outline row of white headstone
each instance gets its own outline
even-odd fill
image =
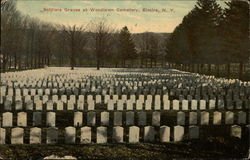
[[[185,138],[194,139],[199,139],[199,126],[190,126],[187,132],[184,127],[179,125],[173,127],[174,133],[173,137],[173,141],[181,141]],[[11,144],[24,144],[24,129],[17,127],[11,129]],[[30,128],[29,139],[29,144],[38,144],[42,143],[42,129],[36,127]],[[54,144],[58,143],[58,128],[54,127],[46,128],[46,144]],[[101,126],[96,128],[96,143],[108,143],[108,131],[107,127]],[[156,142],[156,129],[152,126],[145,126],[144,129],[143,142]],[[128,140],[129,143],[136,143],[140,142],[140,128],[136,126],[129,127]],[[81,130],[80,143],[89,143],[93,142],[92,139],[92,128],[86,126],[79,129]],[[71,126],[65,128],[64,136],[65,140],[65,143],[72,143],[72,144],[76,143],[76,128]],[[112,136],[112,141],[120,143],[124,142],[124,128],[120,126],[115,126],[117,127],[113,127]],[[166,126],[161,126],[159,131],[160,137],[160,142],[170,142],[171,140],[170,127]],[[233,125],[231,127],[230,136],[241,138],[242,134],[242,130],[241,126]],[[6,144],[6,136],[6,129],[0,127],[0,144]],[[247,127],[250,129],[250,126]]]
[[[48,96],[52,95],[56,95],[60,93],[64,93],[66,92],[67,94],[71,92],[75,93],[78,95],[82,93],[83,92],[91,92],[86,90],[89,90],[85,88],[76,88],[72,89],[68,88],[55,88],[51,89],[47,88],[37,88],[39,89],[33,88],[14,88],[16,89],[10,88],[6,89],[6,86],[1,86],[0,88],[1,96],[28,96],[26,95],[35,96],[43,96],[47,95]],[[181,99],[185,98],[190,99],[195,96],[200,99],[205,97],[214,97],[218,96],[231,100],[235,100],[247,97],[248,96],[249,98],[250,90],[250,86],[248,90],[246,87],[245,91],[239,92],[232,92],[234,93],[228,92],[228,93],[216,91],[216,92],[212,91],[208,92],[206,92],[203,90],[199,92],[198,91],[196,92],[195,90],[191,91],[191,89],[187,89],[186,93],[182,93],[181,91],[183,90],[179,89],[170,89],[170,90],[166,87],[163,86],[161,90],[164,94],[171,95],[178,95],[180,99]],[[115,89],[109,88],[110,89],[104,88],[99,88],[97,93],[101,93],[102,96],[108,95],[108,90],[110,95],[117,96],[115,93]],[[119,92],[119,96],[124,96],[125,96],[120,90]],[[158,95],[154,92],[152,95],[157,97]],[[130,90],[130,91],[137,90],[137,88],[134,89],[127,89]],[[96,94],[93,90],[90,94],[92,93],[92,95]],[[126,87],[122,89],[122,90],[126,90]],[[143,91],[145,90],[141,89],[139,89]],[[150,97],[150,92],[148,94]],[[159,88],[156,89],[159,90]]]
[[[135,112],[130,111],[125,113],[126,115],[126,119],[127,120],[123,121],[123,112],[113,112],[113,119],[111,117],[109,112],[104,111],[100,113],[100,124],[96,123],[97,112],[86,112],[87,121],[87,125],[90,126],[102,125],[106,126],[113,125],[123,125],[123,124],[128,126],[135,125]],[[210,122],[209,116],[209,112],[189,112],[189,115],[186,113],[181,111],[176,113],[176,125],[185,125],[188,123],[188,125],[210,125],[208,124],[217,125],[222,125],[222,113],[217,111],[213,112],[212,122]],[[2,127],[13,127],[13,113],[9,112],[4,112],[2,115]],[[27,122],[28,120],[26,112],[18,112],[17,115],[17,126],[27,127]],[[55,127],[56,125],[56,112],[46,112],[46,126]],[[151,121],[153,126],[161,126],[161,112],[154,111],[156,112],[152,112]],[[33,126],[37,126],[42,125],[42,112],[33,112],[33,116],[32,121]],[[74,112],[74,117],[73,121],[75,126],[83,126],[83,112]],[[225,114],[225,118],[224,123],[227,124],[234,124],[235,117],[235,113],[228,110]],[[137,112],[138,120],[138,125],[147,125],[147,112]],[[238,119],[237,120],[237,124],[247,124],[247,112],[239,111],[237,115]],[[248,124],[250,124],[250,114],[248,118],[249,121]],[[110,123],[111,118],[114,122]],[[197,122],[199,118],[200,123]],[[189,117],[185,117],[188,115]],[[188,118],[188,122],[187,119]]]
[[[9,100],[5,100],[4,105],[4,110],[24,110],[22,109],[31,110],[54,110],[54,104],[57,110],[64,110],[66,106],[66,110],[84,110],[84,108],[87,110],[94,110],[99,108],[95,108],[96,104],[98,104],[106,107],[107,110],[164,110],[204,110],[225,109],[225,108],[230,110],[235,109],[243,109],[243,104],[246,109],[250,109],[250,101],[236,101],[235,104],[232,102],[227,102],[226,107],[224,101],[220,99],[216,104],[216,100],[208,100],[210,101],[202,100],[198,101],[193,99],[190,103],[188,100],[178,101],[180,100],[167,100],[163,101],[163,104],[159,101],[152,102],[151,100],[147,100],[144,102],[140,100],[117,100],[118,101],[112,100],[108,100],[103,104],[97,102],[99,101],[88,100],[86,104],[84,100],[71,100],[67,101],[63,100],[42,100],[44,101],[38,99],[33,101],[29,99],[24,102],[19,100],[14,103]],[[33,107],[35,103],[35,108]],[[46,105],[44,109],[44,104]]]

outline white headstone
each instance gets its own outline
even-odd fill
[[[150,126],[146,126],[145,128],[144,126],[144,142],[154,142],[155,140],[155,131],[154,127]]]
[[[157,112],[153,112],[152,115],[152,125],[155,126],[160,126],[160,123],[161,113],[156,111]]]
[[[82,126],[83,115],[82,112],[74,112],[74,126],[77,127]]]
[[[55,127],[56,125],[56,113],[54,112],[47,112],[46,117],[47,115],[46,124],[47,126],[51,127]]]
[[[117,127],[113,127],[113,142],[123,143],[121,142],[123,142],[124,128],[119,126],[115,126]]]
[[[234,122],[234,113],[230,111],[227,111],[225,117],[225,124],[233,124]]]
[[[104,95],[104,103],[107,104],[110,99],[110,95]]]
[[[11,131],[11,144],[23,144],[24,130],[23,128],[15,127],[17,128],[12,128]]]
[[[27,113],[25,112],[19,112],[17,118],[17,126],[26,127],[27,125]]]
[[[197,100],[192,100],[191,103],[191,110],[197,110],[198,103]]]
[[[147,95],[147,99],[145,99],[152,102],[153,100],[153,99],[152,95]]]
[[[143,102],[139,100],[137,100],[136,103],[136,110],[142,110],[143,108]]]
[[[136,103],[136,96],[134,95],[130,95],[130,100],[134,103]]]
[[[60,100],[56,102],[57,106],[57,110],[63,110],[64,109],[63,105],[64,107],[64,102]]]
[[[197,112],[190,112],[189,115],[189,124],[192,125],[197,124]]]
[[[237,125],[233,125],[232,127],[231,125],[231,136],[234,137],[241,138],[242,134],[242,132],[241,134],[242,130],[241,127]]]
[[[70,95],[70,97],[69,101],[70,101],[75,104],[76,102],[76,96],[74,95]]]
[[[188,104],[188,100],[182,100],[182,110],[188,110],[189,109]]]
[[[218,109],[224,109],[224,100],[219,99],[218,102]]]
[[[160,110],[161,108],[161,100],[159,95],[156,95],[156,97],[159,97],[155,99],[154,108],[156,110]]]
[[[84,110],[84,101],[79,100],[77,103],[77,110]]]
[[[216,125],[220,125],[221,123],[222,116],[221,112],[219,112],[215,111],[213,114],[213,124]]]
[[[170,127],[166,126],[161,126],[160,129],[160,142],[169,142],[170,140]]]
[[[97,133],[96,142],[99,143],[107,143],[107,127],[97,127]]]
[[[182,126],[174,126],[174,141],[182,141],[184,136],[184,127]]]
[[[114,101],[112,100],[108,100],[107,109],[108,110],[114,110]]]
[[[145,103],[145,110],[152,110],[152,101],[148,100],[146,100]]]
[[[22,101],[16,101],[15,104],[15,109],[18,110],[22,110],[23,106],[22,108]]]
[[[68,144],[74,144],[75,142],[76,135],[76,131],[75,127],[68,126],[70,127],[66,127],[65,130],[65,143]]]
[[[104,126],[109,126],[109,112],[101,112],[101,125]]]
[[[101,95],[96,95],[95,98],[95,103],[99,104],[102,103],[102,99]]]
[[[65,95],[61,95],[61,101],[64,101],[62,102],[67,103],[68,99],[67,101],[67,96]]]
[[[6,134],[6,130],[4,128],[0,128],[0,145],[3,144],[5,144]]]
[[[129,127],[129,143],[135,143],[139,142],[139,131],[140,131],[139,127],[135,126],[131,126],[133,127]]]
[[[67,110],[74,110],[74,105],[75,103],[73,101],[69,100],[67,104]]]
[[[84,95],[79,95],[78,100],[79,101],[84,102],[82,103],[86,102],[84,100]]]
[[[37,101],[35,104],[36,110],[42,110],[43,109],[43,105],[42,101]]]
[[[209,109],[215,109],[215,105],[216,101],[212,99],[210,100],[209,101]]]
[[[114,102],[118,101],[119,98],[118,95],[113,95],[113,101],[116,101]]]
[[[179,100],[173,100],[173,110],[179,110]]]
[[[33,102],[34,101],[30,100],[26,102],[26,110],[33,110]]]
[[[82,127],[81,130],[81,138],[80,142],[83,143],[91,143],[91,127],[89,127],[85,126],[87,127]]]
[[[200,100],[200,110],[205,110],[206,108],[206,101],[204,100]]]
[[[95,126],[96,124],[96,113],[94,112],[88,112],[87,115],[87,125],[90,126]]]
[[[95,102],[93,100],[91,101],[92,100],[88,101],[88,110],[94,110],[95,108]]]
[[[50,89],[48,88],[45,89],[45,94],[48,95],[50,95]]]
[[[54,102],[58,101],[58,95],[52,95],[52,101]]]
[[[42,96],[43,94],[43,89],[39,88],[41,89],[38,89],[38,95]]]
[[[170,100],[164,100],[164,104],[163,109],[166,110],[170,110]]]
[[[133,102],[131,100],[127,100],[126,103],[126,110],[133,110]]]
[[[41,128],[33,127],[35,128],[31,128],[30,131],[30,142],[28,143],[33,144],[40,144],[41,142]]]
[[[177,115],[177,125],[185,125],[185,113],[183,112],[178,112]]]
[[[46,109],[49,110],[53,110],[53,101],[49,100],[50,101],[47,101],[46,105]]]
[[[117,110],[123,110],[124,108],[124,101],[122,100],[118,100],[117,103]]]
[[[42,102],[44,105],[49,99],[48,95],[43,95]]]
[[[209,112],[207,112],[203,111],[202,113],[201,111],[201,125],[208,125],[209,123]]]
[[[5,112],[4,114],[3,112],[2,118],[3,116],[2,121],[2,127],[12,127],[13,125],[13,113],[9,112]]]

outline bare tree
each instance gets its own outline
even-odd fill
[[[83,26],[78,27],[75,25],[71,26],[63,26],[62,32],[65,38],[66,42],[68,45],[70,49],[70,58],[71,70],[74,70],[74,68],[76,64],[76,60],[75,60],[77,53],[78,53],[82,52],[85,45],[87,41],[86,35],[85,32],[85,27]]]
[[[107,23],[106,19],[102,18],[101,20],[97,20],[90,22],[90,30],[93,34],[93,38],[95,43],[95,48],[96,60],[97,70],[101,69],[100,68],[101,61],[105,54],[106,55],[109,51],[111,43],[110,45],[110,43],[112,39],[112,33],[116,32],[115,31],[113,27],[109,24]]]

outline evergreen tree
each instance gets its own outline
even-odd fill
[[[125,66],[126,62],[126,60],[132,60],[136,58],[136,52],[135,47],[131,34],[128,29],[126,25],[125,27],[122,28],[120,32],[119,38],[120,46],[120,51],[123,63],[123,66]]]
[[[226,62],[228,65],[228,69],[230,72],[230,63],[240,63],[239,68],[239,79],[243,79],[243,64],[249,61],[249,2],[241,0],[232,0],[232,1],[228,3],[227,2],[228,8],[225,9],[224,18],[221,25],[221,31],[224,41],[224,55],[222,55],[226,58]]]

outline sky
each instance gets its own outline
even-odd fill
[[[43,21],[52,23],[68,25],[78,25],[76,26],[86,25],[93,21],[97,19],[105,18],[108,22],[110,24],[118,30],[125,26],[133,33],[152,32],[161,32],[159,33],[167,32],[169,33],[173,31],[178,24],[180,24],[183,18],[188,12],[192,10],[195,5],[196,0],[155,0],[157,1],[141,0],[137,1],[133,0],[67,0],[17,0],[17,9],[23,13],[24,15],[28,15],[32,17],[36,17]],[[223,0],[217,2],[223,7],[226,7]],[[91,9],[104,9],[109,11],[91,11]],[[72,11],[69,9],[74,9],[78,11]],[[124,9],[129,9],[125,11]]]

